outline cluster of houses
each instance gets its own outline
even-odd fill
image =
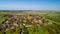
[[[45,20],[45,16],[41,16],[29,15],[6,15],[10,18],[6,19],[4,20],[6,21],[2,22],[2,25],[0,27],[4,28],[7,32],[9,29],[16,29],[14,28],[20,26],[18,27],[22,28],[22,26],[28,27],[35,26],[35,27],[40,26],[44,26],[42,25],[47,26],[52,24],[53,23]]]

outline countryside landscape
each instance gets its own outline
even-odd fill
[[[60,34],[60,0],[0,0],[0,34]]]
[[[58,11],[42,11],[28,10],[18,10],[20,11],[16,10],[11,10],[13,11],[5,10],[3,11],[2,9],[0,12],[0,34],[60,34],[60,12]]]

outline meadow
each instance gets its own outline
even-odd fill
[[[60,12],[56,12],[52,11],[51,12],[47,11],[12,11],[14,12],[10,11],[1,11],[0,14],[0,34],[60,34]]]

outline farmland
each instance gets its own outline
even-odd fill
[[[60,34],[60,12],[53,12],[51,11],[52,12],[45,11],[47,12],[41,11],[12,11],[14,12],[10,11],[1,11],[0,14],[0,34]]]

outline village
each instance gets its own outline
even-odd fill
[[[18,32],[19,30],[20,34],[24,34],[23,33],[25,29],[25,28],[29,28],[33,26],[34,30],[33,28],[34,32],[37,32],[38,31],[38,27],[46,26],[44,27],[48,26],[53,25],[53,23],[48,21],[48,20],[45,19],[45,16],[32,15],[4,15],[10,17],[4,20],[6,21],[3,21],[1,27],[0,25],[0,30],[3,30],[4,28],[4,32],[11,30],[16,31],[16,27],[19,28]],[[28,32],[25,33],[28,34]]]

